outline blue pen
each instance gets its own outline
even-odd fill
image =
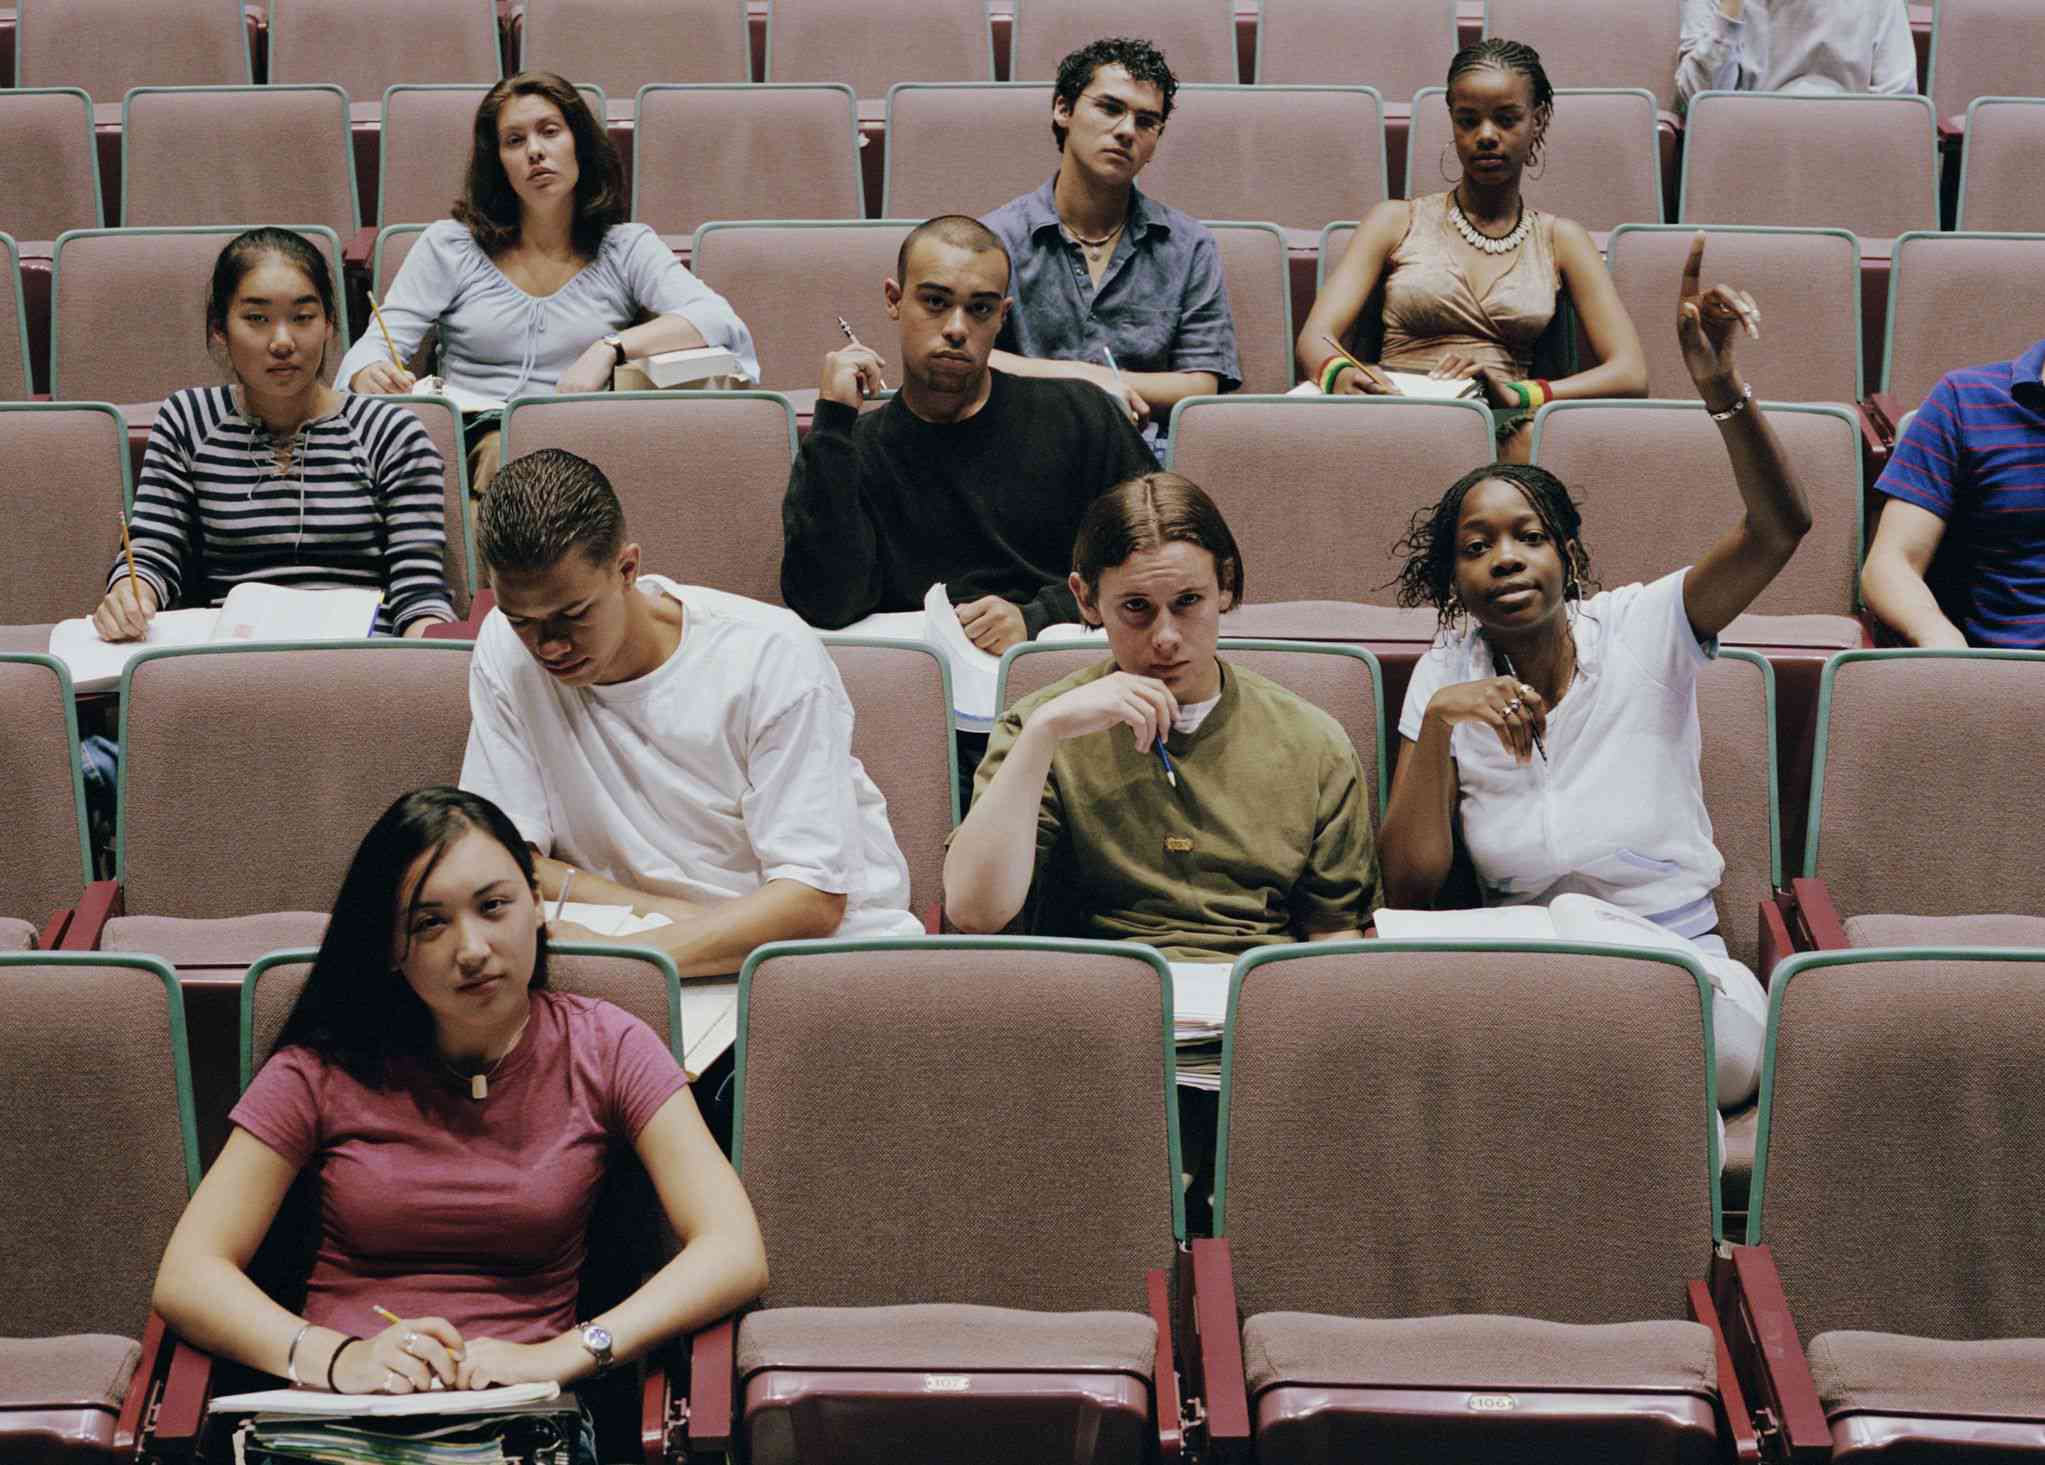
[[[1163,770],[1171,785],[1175,790],[1178,785],[1175,768],[1166,750],[1163,738],[1159,738],[1154,743],[1154,749],[1161,763]]]

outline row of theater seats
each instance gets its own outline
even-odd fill
[[[773,1279],[756,1309],[706,1328],[651,1368],[638,1415],[649,1463],[742,1442],[755,1462],[927,1459],[937,1438],[981,1461],[1134,1460],[1248,1446],[1265,1462],[1378,1457],[1760,1459],[1822,1459],[1939,1443],[1966,1459],[2037,1441],[2045,1418],[2041,1215],[2028,1189],[2045,1155],[2034,1092],[2045,1057],[2045,955],[1969,947],[1814,953],[1775,971],[1754,1193],[1743,1230],[1727,1225],[1717,1197],[1704,974],[1668,954],[1446,949],[1371,942],[1261,952],[1236,964],[1226,1030],[1214,1239],[1187,1237],[1173,1091],[1171,977],[1152,952],[1097,943],[939,939],[917,946],[802,943],[766,948],[746,964],[735,1159],[765,1234]],[[15,1263],[0,1287],[12,1332],[65,1343],[0,1342],[31,1369],[0,1395],[0,1437],[63,1404],[72,1436],[174,1453],[198,1432],[203,1373],[147,1311],[152,1267],[200,1169],[180,988],[172,968],[149,957],[0,955],[15,1124],[0,1157],[0,1206]],[[571,947],[554,964],[556,986],[621,1003],[679,1049],[672,966]],[[584,1277],[585,1317],[662,1255],[645,1196],[599,1209],[591,1249],[625,1277]],[[243,1083],[267,1053],[306,974],[303,952],[259,960],[240,981]],[[119,1207],[118,1240],[88,1240],[70,1221]]]

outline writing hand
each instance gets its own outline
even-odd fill
[[[145,583],[124,575],[106,595],[93,613],[93,626],[103,641],[114,642],[136,640],[146,636],[148,624],[158,609],[155,591]]]
[[[1547,712],[1545,701],[1534,688],[1512,677],[1500,676],[1444,686],[1430,700],[1426,715],[1445,725],[1479,724],[1491,727],[1516,762],[1527,763],[1534,757],[1534,736],[1537,731],[1545,735]]]
[[[990,595],[955,607],[955,612],[969,639],[982,650],[996,656],[1028,638],[1020,607],[1000,597]]]
[[[349,387],[353,393],[367,395],[395,395],[409,393],[417,382],[411,372],[385,361],[376,361],[360,369],[350,380]]]
[[[883,390],[884,359],[866,345],[848,345],[826,355],[819,390],[819,398],[857,408],[868,398]]]
[[[1366,364],[1345,367],[1337,374],[1333,384],[1332,395],[1384,395],[1399,396],[1404,394],[1378,367]]]
[[[333,1375],[340,1392],[405,1394],[430,1390],[437,1379],[441,1387],[456,1387],[465,1347],[462,1335],[444,1317],[430,1316],[399,1320],[367,1340],[346,1348]]]

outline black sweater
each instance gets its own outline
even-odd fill
[[[943,581],[954,604],[994,594],[1020,605],[1030,638],[1052,623],[1079,618],[1067,581],[1078,524],[1091,501],[1114,484],[1157,469],[1156,459],[1107,392],[1083,380],[1018,377],[994,371],[989,399],[975,415],[954,425],[925,422],[898,398],[869,413],[819,399],[811,432],[795,458],[783,507],[784,547],[781,580],[784,602],[814,626],[837,629],[874,612],[918,610],[931,583]]]

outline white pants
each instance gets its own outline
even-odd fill
[[[1715,934],[1692,939],[1705,956],[1704,964],[1714,990],[1712,1012],[1715,1046],[1715,1075],[1717,1104],[1722,1111],[1744,1107],[1757,1093],[1768,1012],[1768,996],[1751,970],[1728,955],[1723,939]]]

